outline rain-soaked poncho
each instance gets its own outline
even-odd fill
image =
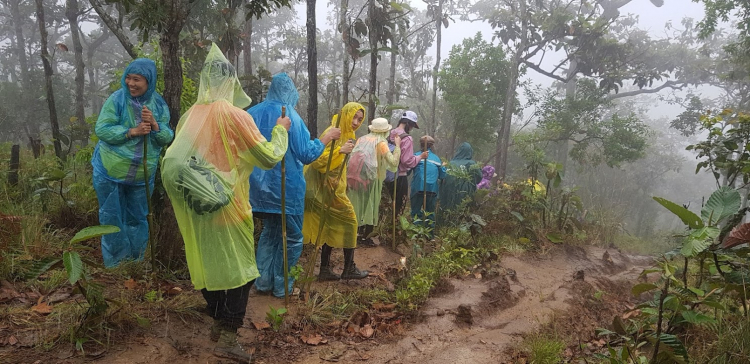
[[[234,69],[217,47],[213,45],[201,71],[198,101],[181,117],[174,142],[167,150],[162,165],[162,176],[166,190],[172,202],[185,246],[187,263],[195,289],[206,289],[210,291],[234,289],[258,277],[254,251],[252,214],[249,202],[249,175],[255,166],[268,169],[280,161],[287,148],[287,131],[281,126],[274,127],[270,143],[259,132],[251,116],[241,108],[250,105],[250,98],[242,91]]]
[[[298,103],[299,95],[292,81],[285,72],[273,76],[266,100],[248,110],[264,137],[269,138],[278,118],[281,114],[281,107],[286,105],[286,114],[291,120],[291,126],[289,132],[289,147],[286,157],[286,212],[291,215],[302,215],[304,211],[304,201],[306,184],[303,173],[303,166],[313,162],[323,153],[324,145],[319,139],[310,140],[310,132],[302,119],[293,107]],[[281,171],[280,164],[266,171],[256,167],[250,178],[250,201],[254,211],[281,214],[281,197],[280,189]]]
[[[482,168],[482,180],[477,185],[477,189],[490,189],[492,186],[491,181],[494,176],[495,170],[493,166],[487,165]]]
[[[303,235],[306,243],[315,243],[317,236],[320,222],[328,205],[328,212],[318,244],[326,244],[335,248],[356,248],[357,230],[357,219],[352,205],[346,193],[347,188],[345,159],[345,155],[339,152],[341,144],[350,139],[355,139],[355,131],[352,127],[352,120],[358,111],[366,112],[364,108],[360,103],[349,102],[342,108],[341,113],[334,116],[329,129],[335,126],[340,114],[341,120],[340,126],[341,131],[340,142],[332,141],[327,145],[323,153],[316,161],[305,167],[304,174],[307,182],[303,228]],[[330,151],[330,143],[335,143],[330,170],[327,177],[325,173]],[[366,120],[365,114],[362,120]]]
[[[386,139],[388,131],[380,133],[373,132],[359,139],[350,157],[347,174],[348,196],[354,208],[359,226],[368,225],[376,226],[379,220],[379,208],[383,182],[385,178],[386,170],[397,172],[401,151],[398,145],[391,154]],[[356,158],[361,158],[362,163],[355,163]],[[353,168],[356,164],[357,168]]]
[[[289,148],[285,156],[286,162],[286,200],[287,250],[288,268],[294,267],[302,252],[303,241],[302,230],[306,184],[303,173],[303,167],[317,159],[321,154],[325,146],[319,139],[310,140],[310,132],[302,119],[293,107],[298,103],[299,95],[295,86],[286,73],[281,73],[273,76],[266,99],[248,110],[264,137],[270,138],[277,119],[281,114],[281,107],[286,105],[286,114],[291,120],[291,126],[288,134]],[[274,295],[284,297],[283,247],[281,217],[281,162],[268,171],[256,167],[250,177],[250,202],[255,213],[268,213],[262,217],[263,229],[260,236],[256,255],[260,276],[255,282],[256,289],[263,292],[272,291]],[[290,293],[294,281],[293,277],[287,277]]]
[[[480,181],[482,177],[479,167],[473,159],[473,150],[469,143],[463,142],[459,147],[455,153],[453,158],[449,163],[447,167],[447,175],[440,188],[440,209],[451,210],[460,204],[468,196],[473,195],[476,190],[476,186]]]
[[[169,126],[170,115],[167,105],[161,96],[155,92],[157,77],[156,65],[152,60],[140,58],[130,63],[123,73],[121,80],[121,88],[113,93],[104,104],[96,123],[95,132],[99,139],[92,157],[93,180],[99,203],[99,224],[119,226],[121,232],[102,236],[102,253],[105,266],[110,267],[117,265],[122,259],[141,259],[145,251],[148,240],[147,206],[143,165],[143,144],[145,139],[148,143],[147,163],[150,183],[152,187],[156,169],[162,147],[169,143],[174,135]],[[137,126],[141,121],[141,113],[144,106],[150,110],[159,126],[159,131],[152,131],[150,135],[127,138],[128,130]],[[132,97],[124,80],[130,74],[139,74],[147,80],[148,86],[144,94],[138,97]]]

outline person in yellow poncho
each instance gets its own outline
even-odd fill
[[[213,354],[242,362],[249,362],[252,358],[237,343],[236,332],[243,322],[251,285],[259,275],[255,260],[252,215],[249,199],[249,176],[255,166],[269,170],[282,159],[287,149],[287,131],[290,126],[290,118],[278,118],[269,143],[259,131],[251,116],[242,109],[250,105],[251,100],[242,90],[233,67],[217,47],[213,44],[201,71],[198,101],[180,118],[174,142],[167,150],[162,163],[162,178],[166,191],[172,202],[179,227],[185,243],[186,258],[193,286],[201,291],[207,303],[207,311],[215,320],[210,339],[218,342]]]
[[[334,116],[329,129],[335,127],[340,117],[341,141],[346,141],[343,145],[334,141],[329,142],[321,156],[303,170],[307,183],[303,227],[303,235],[305,243],[315,243],[322,244],[321,262],[318,280],[363,279],[369,274],[365,271],[359,271],[354,263],[354,251],[357,241],[357,218],[347,194],[345,155],[351,153],[354,147],[355,133],[365,118],[365,109],[360,103],[350,102],[343,107],[340,113]],[[341,276],[334,274],[330,267],[330,256],[333,248],[343,248],[345,257],[344,271]],[[330,169],[326,176],[326,170],[330,154],[332,155]],[[321,219],[323,219],[323,228],[320,236],[318,237]],[[331,142],[335,146],[331,154]]]

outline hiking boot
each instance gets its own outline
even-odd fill
[[[358,246],[363,247],[375,247],[377,246],[373,240],[372,238],[365,238],[358,241]]]
[[[221,328],[221,324],[220,320],[214,319],[214,322],[210,329],[210,335],[209,337],[212,342],[218,342],[220,338],[222,330]]]
[[[243,349],[237,341],[237,335],[236,331],[223,329],[220,334],[220,337],[216,346],[214,349],[213,354],[218,357],[232,360],[241,363],[249,364],[253,361],[252,355],[244,351]]]
[[[351,264],[344,268],[344,271],[341,276],[341,279],[349,280],[350,279],[363,279],[369,276],[369,272],[365,270],[361,271],[357,268],[355,263],[352,262]]]
[[[320,271],[318,275],[318,281],[332,281],[339,280],[342,278],[341,277],[333,272],[329,266],[324,266],[326,267],[321,266]]]

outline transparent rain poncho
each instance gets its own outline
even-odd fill
[[[352,120],[358,111],[365,113],[365,109],[360,103],[350,102],[343,106],[340,114],[334,115],[329,129],[335,126],[340,115],[341,121],[339,126],[341,130],[340,141],[332,141],[328,144],[319,158],[304,168],[304,173],[307,183],[303,227],[303,234],[305,243],[311,243],[316,241],[321,219],[325,218],[323,231],[317,244],[327,244],[334,248],[356,248],[357,228],[357,219],[352,205],[347,195],[346,165],[343,165],[346,156],[340,153],[340,145],[350,139],[355,139],[356,130],[352,128]],[[335,143],[329,174],[325,174],[330,152],[330,143]]]
[[[357,140],[357,144],[352,152],[347,169],[347,182],[348,190],[347,194],[354,208],[359,225],[377,225],[379,218],[379,208],[383,183],[387,171],[396,172],[398,166],[401,150],[397,145],[392,154],[389,150],[386,138],[388,131],[380,133],[373,132]]]
[[[249,106],[251,100],[242,90],[234,68],[214,44],[206,59],[201,73],[198,100],[182,117],[178,125],[174,143],[167,149],[162,166],[162,176],[165,188],[173,204],[179,227],[185,243],[186,257],[192,281],[196,289],[206,289],[211,291],[232,289],[243,285],[259,276],[255,261],[252,214],[249,202],[249,175],[256,166],[269,170],[280,161],[287,149],[287,133],[283,126],[275,126],[270,142],[259,132],[252,118],[243,108]]]

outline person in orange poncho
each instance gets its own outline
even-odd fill
[[[340,141],[346,141],[343,145],[334,141],[329,142],[323,153],[316,161],[305,167],[304,173],[307,184],[303,228],[303,235],[306,244],[316,242],[322,245],[320,272],[318,276],[318,280],[359,279],[366,278],[369,272],[358,270],[354,262],[354,249],[357,243],[357,230],[358,224],[354,209],[347,195],[347,189],[345,156],[353,151],[355,134],[365,118],[365,109],[360,103],[350,102],[345,105],[339,114],[334,115],[329,130],[338,124],[341,131]],[[340,277],[330,269],[330,257],[333,248],[343,248],[345,257],[344,271]],[[332,158],[329,173],[325,173],[330,154]],[[318,238],[321,219],[324,223],[321,234]],[[331,153],[331,143],[334,143],[333,155]]]
[[[213,354],[241,362],[250,362],[252,357],[237,344],[237,330],[243,323],[251,285],[259,275],[255,260],[252,215],[249,199],[249,176],[255,166],[269,170],[282,159],[287,149],[287,131],[290,126],[290,118],[279,118],[271,134],[271,141],[267,141],[257,128],[251,116],[242,109],[250,105],[251,100],[241,88],[234,68],[214,44],[204,64],[201,76],[198,100],[182,117],[178,125],[174,142],[167,150],[162,163],[162,181],[173,205],[178,224],[185,243],[186,258],[193,286],[201,291],[207,303],[207,311],[215,320],[210,339],[218,342]]]

